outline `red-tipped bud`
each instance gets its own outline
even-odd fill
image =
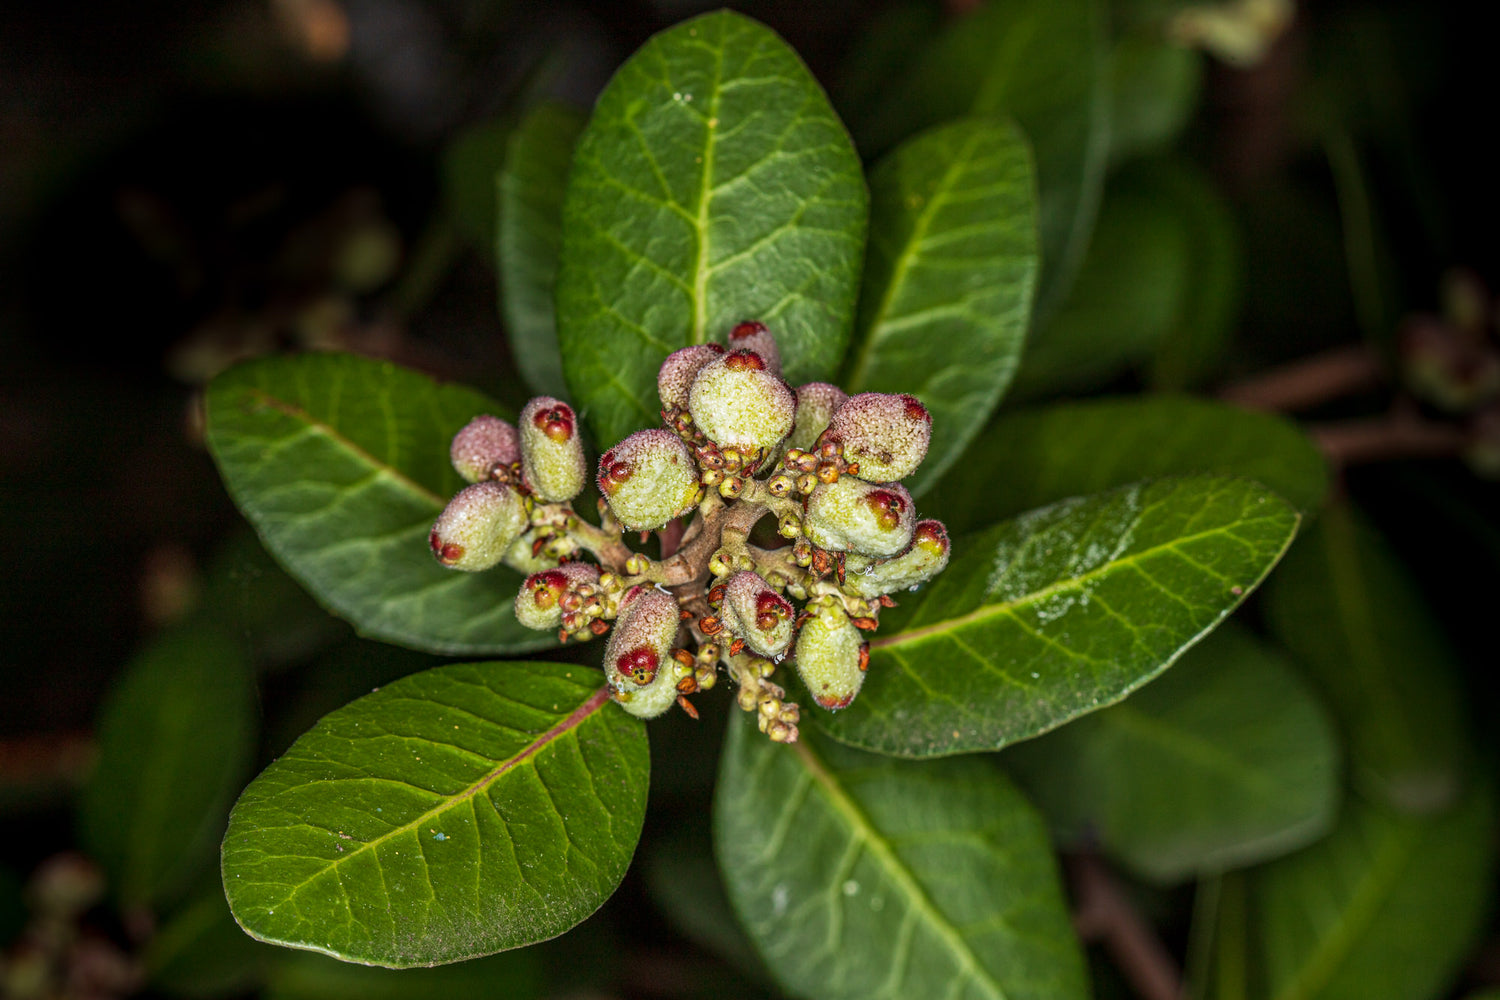
[[[683,666],[672,654],[681,620],[677,601],[673,596],[653,588],[643,588],[626,602],[605,648],[604,666],[614,699],[630,714],[643,718],[652,718],[668,710],[680,695],[677,686],[683,676],[691,676],[692,668]]]
[[[531,575],[522,584],[515,601],[515,613],[519,622],[529,628],[546,631],[558,628],[562,618],[565,598],[570,590],[583,583],[597,583],[599,579],[599,567],[587,562],[570,562]]]
[[[730,351],[749,350],[755,352],[763,361],[767,369],[778,376],[783,372],[779,349],[774,337],[765,325],[757,320],[738,323],[731,331],[727,340]]]
[[[906,394],[862,393],[849,398],[834,414],[828,426],[829,435],[842,443],[844,460],[858,464],[857,476],[869,482],[893,482],[907,477],[916,470],[926,455],[931,435],[931,417],[925,406],[914,397]]]
[[[454,468],[466,482],[476,483],[492,478],[492,472],[498,466],[508,466],[520,459],[519,435],[515,427],[505,421],[493,416],[482,415],[475,418],[454,436],[450,449],[450,458]]]
[[[805,686],[820,706],[831,711],[837,711],[851,704],[861,687],[865,676],[866,651],[865,640],[841,606],[831,600],[812,606],[813,615],[801,626],[796,646],[796,666]]]
[[[512,543],[528,525],[529,520],[522,497],[509,485],[489,481],[467,486],[451,500],[430,531],[429,544],[434,556],[447,567],[465,571],[479,571],[491,568],[499,563]]]
[[[627,528],[638,531],[656,529],[692,509],[699,492],[698,469],[691,452],[678,436],[664,429],[651,429],[635,432],[600,458],[597,483],[613,513]]]
[[[886,558],[900,553],[912,539],[915,519],[912,499],[904,487],[895,483],[873,485],[851,476],[843,476],[834,482],[817,486],[808,498],[803,522],[806,536],[813,544],[830,551],[852,552],[875,558]]]
[[[759,655],[770,657],[780,656],[790,645],[795,626],[795,608],[783,597],[772,589],[761,576],[751,571],[738,571],[725,580],[724,617],[729,628]]]
[[[702,367],[726,353],[725,349],[717,344],[703,344],[686,347],[674,352],[667,357],[659,370],[657,382],[659,394],[664,410],[687,410],[691,385]]]
[[[569,405],[550,397],[538,397],[531,400],[523,410],[519,422],[522,466],[525,484],[538,498],[546,502],[563,502],[571,499],[581,491],[586,479],[586,465],[575,413]]]
[[[812,450],[819,437],[828,426],[833,415],[849,397],[841,389],[828,383],[815,382],[799,386],[796,390],[796,410],[794,427],[787,441],[787,446],[805,451]]]
[[[767,369],[764,361],[752,350],[731,351],[702,368],[694,381],[689,396],[689,408],[695,425],[711,440],[723,448],[734,448],[744,452],[773,448],[793,429],[796,401],[791,389],[776,375]]]
[[[890,559],[876,560],[854,554],[847,557],[844,590],[853,595],[868,600],[916,586],[935,576],[947,566],[950,553],[950,541],[941,521],[928,519],[918,522],[914,530],[911,544],[906,551]]]

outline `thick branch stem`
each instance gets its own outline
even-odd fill
[[[1219,394],[1224,401],[1249,409],[1277,412],[1298,412],[1349,394],[1379,385],[1385,377],[1384,365],[1378,355],[1366,345],[1357,345],[1324,352],[1277,368],[1223,388]]]

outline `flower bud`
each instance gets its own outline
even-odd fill
[[[808,607],[814,614],[804,622],[799,632],[796,648],[796,666],[805,686],[820,706],[835,712],[850,705],[863,683],[868,662],[868,649],[861,634],[842,607],[831,600]]]
[[[554,630],[560,625],[562,616],[561,600],[565,592],[583,583],[597,583],[599,579],[598,567],[590,563],[574,561],[533,574],[524,581],[515,600],[515,613],[519,622],[526,627],[539,630]]]
[[[664,409],[668,411],[687,409],[691,385],[702,368],[725,353],[725,349],[721,345],[710,343],[681,348],[667,357],[659,370],[657,382],[659,395]]]
[[[876,558],[886,558],[900,553],[911,540],[914,528],[914,509],[910,495],[904,487],[895,483],[875,485],[850,476],[843,476],[832,483],[818,485],[808,497],[803,521],[806,537],[814,544],[826,550],[853,552]]]
[[[899,555],[885,560],[875,560],[856,554],[849,555],[846,560],[846,574],[843,589],[853,596],[870,599],[918,585],[933,577],[947,566],[950,553],[950,544],[945,528],[940,521],[930,519],[917,522],[910,547]]]
[[[925,406],[913,396],[878,393],[862,393],[849,398],[834,414],[828,426],[828,434],[842,443],[844,460],[858,464],[858,477],[868,482],[892,482],[905,478],[916,470],[926,455],[931,436],[931,417]]]
[[[735,635],[745,640],[750,649],[763,656],[778,657],[789,647],[795,628],[795,608],[782,596],[772,589],[760,575],[751,571],[740,571],[731,575],[724,583],[725,593],[723,616],[725,623]]]
[[[581,491],[586,479],[586,465],[575,414],[570,405],[546,396],[533,398],[522,411],[519,423],[521,454],[524,482],[528,489],[543,502],[563,502],[571,499]]]
[[[638,531],[656,529],[692,509],[699,492],[698,469],[691,452],[678,436],[664,429],[649,429],[636,432],[602,455],[599,461],[597,483],[612,512],[627,528]]]
[[[528,525],[529,518],[521,495],[511,485],[489,481],[467,486],[452,499],[434,524],[429,536],[429,544],[436,558],[445,566],[464,571],[479,571],[491,568],[501,561],[509,547]]]
[[[799,386],[796,390],[796,407],[794,427],[787,442],[788,448],[811,450],[818,438],[827,427],[833,415],[848,398],[847,394],[836,386],[827,383],[815,382]]]
[[[622,601],[622,610],[605,649],[604,668],[614,699],[630,714],[643,718],[652,718],[665,712],[678,698],[677,681],[689,671],[671,656],[681,619],[677,602],[673,596],[653,588],[637,588]]]
[[[773,448],[791,431],[794,423],[796,404],[795,396],[785,382],[771,372],[763,359],[752,350],[736,350],[704,366],[693,382],[689,397],[689,409],[695,424],[708,438],[723,448],[733,448],[746,453]]]
[[[515,427],[505,421],[491,415],[482,415],[476,417],[455,435],[450,446],[450,457],[453,467],[466,482],[475,483],[490,479],[496,466],[508,466],[520,459],[519,435]]]
[[[768,370],[779,377],[782,373],[782,364],[779,349],[773,336],[763,322],[747,321],[738,324],[732,329],[728,337],[729,350],[749,349],[758,354],[765,362]]]

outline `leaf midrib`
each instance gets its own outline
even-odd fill
[[[703,163],[694,224],[697,237],[697,254],[694,264],[694,310],[690,344],[706,343],[708,320],[707,300],[708,282],[713,270],[709,265],[710,248],[709,239],[709,209],[714,193],[713,177],[718,119],[722,94],[724,49],[725,41],[721,33],[720,44],[714,48],[715,56],[714,72],[709,110],[705,119],[705,135]]]
[[[485,791],[507,772],[532,758],[548,744],[580,726],[586,719],[610,700],[608,687],[601,687],[567,716],[515,754],[503,761],[461,792],[447,797],[427,811],[407,822],[328,861],[327,865],[299,882],[292,884],[281,902],[289,899],[308,884],[337,870],[344,863],[415,829],[437,816]]]
[[[800,741],[791,745],[808,772],[818,783],[833,806],[847,821],[854,836],[861,840],[880,865],[917,910],[938,933],[970,978],[985,988],[987,994],[995,1000],[1008,1000],[1000,984],[994,981],[957,929],[936,907],[914,875],[897,856],[862,809],[847,793],[816,754],[805,742]]]

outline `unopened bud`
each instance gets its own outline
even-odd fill
[[[905,552],[886,560],[873,560],[857,554],[850,554],[846,560],[846,576],[843,587],[847,593],[867,600],[915,586],[932,578],[946,567],[950,552],[950,544],[945,528],[940,521],[928,519],[918,522],[913,532],[912,543]]]
[[[867,647],[860,631],[836,602],[826,601],[812,607],[813,615],[802,624],[796,645],[796,666],[805,686],[820,706],[832,712],[850,705],[864,682]]]
[[[650,429],[636,432],[602,455],[598,467],[598,486],[616,517],[629,529],[639,531],[656,529],[692,509],[699,491],[698,469],[691,452],[678,436],[664,429]]]
[[[482,482],[465,487],[451,500],[430,531],[429,544],[436,558],[445,566],[464,571],[479,571],[491,568],[500,562],[510,546],[527,527],[529,518],[521,495],[512,486],[494,482]]]
[[[788,439],[788,447],[806,451],[812,449],[818,438],[828,426],[834,414],[849,398],[845,392],[836,386],[827,383],[815,382],[799,386],[796,390],[796,410],[794,427]]]
[[[726,349],[717,344],[710,343],[681,348],[667,357],[659,370],[657,382],[659,394],[664,410],[687,410],[691,386],[699,371],[707,364],[723,355]]]
[[[689,408],[696,426],[711,440],[723,448],[733,448],[745,453],[774,448],[792,429],[795,415],[795,396],[779,376],[770,371],[765,361],[752,350],[732,351],[703,367],[693,382],[689,397]]]
[[[782,364],[778,346],[773,336],[765,324],[757,321],[746,321],[738,324],[732,329],[728,337],[729,350],[749,349],[758,354],[765,362],[769,371],[778,376],[782,374]]]
[[[925,458],[931,435],[931,417],[925,406],[913,396],[878,393],[862,393],[849,398],[834,414],[827,428],[830,437],[842,443],[844,461],[858,464],[857,476],[869,482],[893,482],[911,475]]]
[[[912,500],[905,488],[895,483],[875,485],[850,476],[844,476],[832,483],[819,485],[809,496],[803,521],[806,537],[816,546],[834,552],[854,552],[876,558],[886,558],[900,553],[911,541],[915,520]]]
[[[676,598],[653,588],[638,588],[622,602],[622,611],[605,649],[604,668],[614,699],[630,714],[643,718],[659,716],[674,704],[679,694],[676,686],[682,677],[691,675],[693,669],[680,663],[671,655],[681,620]]]
[[[450,457],[453,467],[466,482],[476,483],[492,478],[493,470],[498,466],[508,466],[520,459],[519,436],[515,426],[494,416],[482,415],[476,417],[455,435],[450,446]]]
[[[540,499],[546,502],[563,502],[571,499],[581,491],[586,481],[586,465],[575,414],[570,405],[546,396],[533,398],[522,411],[519,423],[522,462],[525,485]]]
[[[770,587],[762,577],[751,571],[739,571],[730,576],[725,583],[725,601],[723,609],[726,625],[754,651],[764,656],[774,657],[782,654],[790,646],[795,624],[795,608],[783,597]]]
[[[580,585],[599,582],[598,566],[584,562],[570,562],[531,575],[523,582],[515,600],[515,611],[518,621],[526,627],[539,630],[554,630],[561,622],[567,596],[578,596],[569,592]]]

